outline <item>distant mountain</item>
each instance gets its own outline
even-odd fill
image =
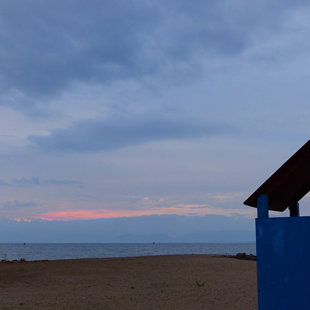
[[[145,216],[125,218],[117,218],[90,220],[66,221],[49,221],[35,220],[31,222],[18,222],[10,220],[0,220],[0,242],[4,243],[7,242],[252,242],[255,240],[254,229],[254,220],[249,219],[242,217],[233,217],[213,215],[203,216],[151,215],[153,216]]]

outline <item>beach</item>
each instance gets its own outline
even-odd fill
[[[253,310],[257,308],[256,262],[229,257],[208,255],[170,255],[142,257],[120,258],[86,259],[22,262],[0,262],[0,309],[96,309],[100,310],[145,309],[208,309],[215,310],[220,309],[236,309]]]

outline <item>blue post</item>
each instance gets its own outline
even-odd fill
[[[297,202],[295,203],[294,203],[289,206],[290,216],[291,217],[299,217],[299,203]]]
[[[257,196],[257,214],[258,218],[267,218],[269,217],[268,213],[269,209],[268,195],[262,194]]]
[[[268,195],[264,194],[261,194],[257,196],[257,209],[256,230],[256,241],[257,263],[257,270],[258,292],[258,305],[259,310],[267,310],[262,305],[262,300],[261,302],[262,296],[260,290],[261,285],[264,280],[264,279],[261,274],[262,267],[260,258],[262,255],[262,251],[261,247],[262,243],[260,241],[260,236],[262,232],[259,228],[259,221],[263,221],[267,219],[268,221],[269,213],[269,202]]]

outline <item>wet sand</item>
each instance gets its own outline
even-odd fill
[[[189,310],[193,309],[228,310],[236,309],[257,310],[256,262],[231,258],[207,255],[174,255],[172,256],[162,256],[127,258],[68,260],[30,262],[12,262],[0,263],[0,309],[81,309],[85,310],[92,309],[108,310],[139,309],[143,310],[154,309],[183,309]]]

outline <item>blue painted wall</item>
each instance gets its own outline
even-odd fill
[[[257,262],[258,292],[258,298],[259,310],[310,310],[310,217],[290,217],[286,218],[256,218]]]

